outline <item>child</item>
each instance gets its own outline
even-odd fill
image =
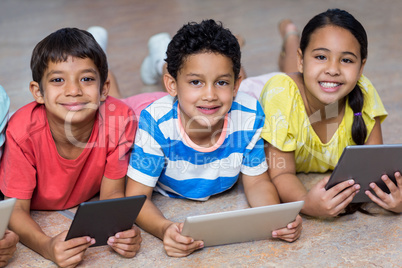
[[[7,229],[4,236],[0,241],[0,267],[5,266],[11,258],[16,250],[16,244],[18,243],[19,239],[18,235],[13,232]],[[10,101],[3,87],[0,84],[0,160],[2,157],[3,150],[3,146],[5,139],[5,133],[6,127],[8,120],[8,116]],[[0,200],[4,199],[0,192]]]
[[[128,164],[128,154],[132,145],[136,129],[135,117],[131,109],[118,100],[108,96],[110,82],[107,78],[108,68],[106,56],[91,34],[85,31],[73,28],[63,28],[51,34],[37,44],[32,53],[31,66],[34,81],[30,82],[30,89],[35,101],[19,109],[11,118],[6,133],[7,138],[0,173],[1,178],[0,187],[6,198],[14,197],[18,198],[9,225],[20,237],[22,243],[60,266],[75,266],[82,260],[86,249],[96,241],[90,237],[82,237],[65,241],[67,230],[54,237],[47,236],[30,216],[30,210],[61,210],[73,207],[91,198],[100,191],[100,199],[124,197],[125,175]],[[116,252],[126,257],[133,257],[140,248],[141,238],[138,226],[110,237],[108,243]]]
[[[190,23],[182,27],[173,38],[168,47],[166,60],[169,74],[164,75],[164,84],[169,94],[153,103],[141,112],[138,131],[127,174],[129,178],[126,191],[126,196],[146,194],[148,198],[136,222],[145,230],[162,239],[168,256],[183,257],[203,247],[203,242],[181,235],[182,223],[175,223],[165,218],[160,211],[151,201],[151,196],[154,189],[166,196],[205,201],[212,195],[220,193],[232,187],[236,182],[241,171],[245,191],[249,204],[253,207],[280,203],[277,192],[268,175],[263,145],[260,134],[264,121],[264,115],[260,105],[256,99],[244,94],[237,92],[240,82],[240,47],[235,37],[226,29],[212,20],[207,20],[200,23]],[[296,220],[285,228],[273,232],[273,236],[290,242],[295,240],[300,236],[302,225],[300,215]]]
[[[328,181],[328,176],[307,191],[296,176],[296,172],[325,172],[334,168],[344,148],[349,145],[382,144],[381,124],[387,114],[375,89],[369,80],[362,74],[367,58],[367,37],[364,28],[351,14],[339,9],[332,9],[315,16],[305,27],[302,34],[295,62],[298,73],[278,74],[269,79],[261,94],[260,100],[266,115],[266,122],[261,136],[268,144],[266,153],[269,158],[269,174],[278,190],[281,200],[287,202],[298,200],[306,200],[302,212],[314,216],[335,216],[343,212],[360,188],[353,180],[343,182],[326,191],[324,187]],[[374,183],[370,185],[379,198],[375,197],[369,191],[365,192],[372,200],[384,208],[396,212],[402,212],[402,177],[398,171],[395,176],[399,185],[396,185],[386,176],[382,178],[391,191],[390,195],[385,194]],[[297,52],[288,49],[298,38],[290,21],[281,28],[287,28],[288,36],[292,35],[292,39],[285,40],[284,53],[282,63],[288,55]]]

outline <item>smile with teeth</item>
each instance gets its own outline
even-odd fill
[[[325,88],[333,88],[337,87],[341,85],[341,83],[329,82],[320,82],[320,85]]]
[[[201,113],[206,114],[212,114],[216,112],[219,108],[219,106],[210,107],[198,106],[197,107],[197,108]]]

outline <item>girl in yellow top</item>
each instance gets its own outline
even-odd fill
[[[381,124],[387,114],[375,89],[369,80],[362,75],[367,56],[367,36],[363,27],[351,14],[335,8],[315,16],[304,28],[297,53],[294,58],[298,72],[277,74],[266,83],[260,97],[266,116],[266,122],[261,135],[267,143],[266,154],[269,161],[269,174],[278,190],[282,202],[305,200],[305,205],[301,211],[305,214],[316,216],[336,216],[346,208],[361,187],[352,180],[343,182],[328,190],[324,188],[329,178],[325,178],[307,191],[295,174],[299,172],[325,172],[334,168],[343,150],[347,145],[378,144],[382,143]],[[375,202],[386,209],[396,212],[402,212],[402,178],[400,172],[396,172],[397,186],[386,176],[382,177],[391,192],[388,196],[372,182],[371,186],[378,198],[368,191],[365,193]],[[291,22],[286,25],[288,33],[284,35],[284,51],[280,59],[280,66],[286,67],[286,59],[292,52],[291,48],[299,37],[289,28],[294,27]]]

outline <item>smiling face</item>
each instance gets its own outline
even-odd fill
[[[179,71],[176,79],[169,75],[165,75],[165,85],[169,93],[173,96],[177,96],[180,108],[180,118],[187,135],[201,133],[213,133],[222,129],[224,118],[230,109],[234,98],[238,89],[239,81],[235,81],[232,63],[228,57],[220,54],[209,52],[189,55],[185,60],[183,66]]]
[[[298,67],[300,72],[303,73],[304,84],[306,97],[310,105],[318,109],[329,104],[343,99],[353,90],[362,74],[364,65],[367,59],[361,59],[360,46],[357,40],[348,30],[335,26],[329,25],[318,29],[311,35],[309,43],[303,54],[299,48],[298,53]]]
[[[55,63],[50,61],[41,81],[43,95],[37,82],[31,82],[30,87],[31,92],[37,102],[45,105],[48,120],[50,125],[55,122],[63,127],[65,122],[78,125],[92,123],[95,119],[95,115],[101,101],[105,101],[108,91],[110,81],[106,81],[100,92],[100,76],[97,68],[91,59],[87,58],[75,58],[70,56],[64,61]]]

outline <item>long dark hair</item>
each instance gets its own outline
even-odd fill
[[[362,61],[367,58],[368,44],[367,35],[365,30],[361,23],[354,18],[351,14],[344,10],[336,9],[328,9],[327,11],[317,15],[310,20],[304,28],[302,34],[300,42],[300,48],[303,54],[310,41],[310,37],[316,30],[329,25],[340,27],[347,30],[356,38],[360,45],[360,52]],[[352,126],[352,137],[354,142],[358,145],[364,145],[367,135],[367,129],[365,123],[361,114],[364,103],[364,97],[360,87],[356,84],[353,90],[348,95],[348,99],[349,105],[355,114]]]

